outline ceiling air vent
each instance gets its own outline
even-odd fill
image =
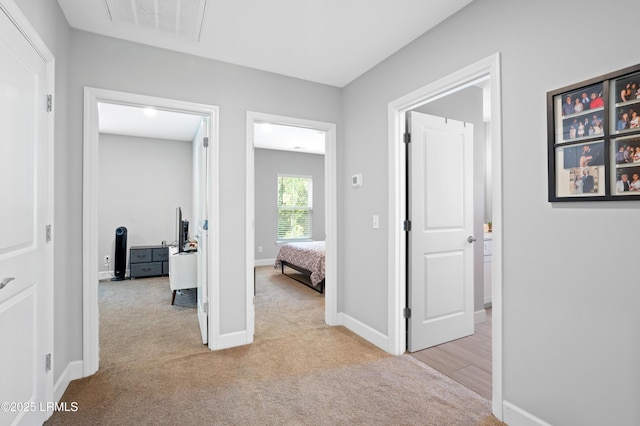
[[[180,36],[195,41],[199,41],[203,23],[205,7],[207,0],[105,0],[110,19],[113,23],[130,25]]]

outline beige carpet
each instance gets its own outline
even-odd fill
[[[389,355],[342,327],[329,327],[324,324],[324,297],[268,267],[260,267],[257,275],[256,320],[255,342],[250,345],[212,352],[200,343],[193,292],[176,296],[176,305],[170,306],[171,294],[166,277],[117,282],[100,282],[100,369],[97,374],[71,383],[61,400],[78,403],[78,412],[56,412],[46,424],[56,425],[365,425],[501,425],[490,413],[490,402],[472,391],[407,355],[396,357]]]

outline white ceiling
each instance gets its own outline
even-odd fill
[[[192,141],[199,127],[203,117],[201,116],[170,111],[156,110],[154,116],[147,115],[142,107],[105,103],[99,103],[99,132],[104,133],[161,139],[185,141]]]
[[[130,0],[58,0],[70,26],[82,30],[276,73],[339,87],[344,86],[448,17],[473,0]]]
[[[108,36],[339,87],[343,87],[371,68],[468,4],[473,0],[93,0],[57,0],[71,27]],[[179,140],[192,140],[201,119],[196,116],[163,111],[151,118],[143,116],[140,108],[102,103],[100,114],[100,132]],[[271,134],[260,135],[260,129],[256,129],[256,142],[272,149],[290,149],[304,145],[299,142],[311,134],[298,128],[281,129],[275,127]],[[309,152],[321,153],[317,140]],[[276,139],[285,145],[275,144]]]
[[[257,148],[283,150],[314,154],[325,154],[325,132],[312,129],[268,123],[256,123],[254,126],[254,147]]]
[[[153,109],[145,107],[100,102],[98,107],[99,115],[99,132],[111,134],[182,141],[193,141],[202,121],[203,117],[199,115]],[[324,154],[325,136],[324,132],[306,128],[266,123],[255,123],[254,128],[254,146],[257,148],[283,150],[315,154]],[[152,110],[152,113],[144,110]]]

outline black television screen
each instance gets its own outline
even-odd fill
[[[184,240],[183,227],[182,214],[181,207],[176,207],[176,241],[178,248],[178,252],[183,252]]]
[[[182,214],[181,207],[176,207],[176,242],[178,246],[178,252],[183,252],[185,243],[188,242],[188,230],[189,222],[182,219]]]
[[[182,231],[181,233],[182,237],[180,247],[180,252],[185,251],[185,245],[188,244],[189,240],[189,221],[187,220],[182,220]]]

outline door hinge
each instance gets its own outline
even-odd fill
[[[411,231],[411,221],[409,220],[405,220],[403,223],[403,230],[406,232]]]
[[[47,95],[47,112],[51,112],[53,108],[53,100],[52,95]]]
[[[206,314],[208,314],[208,304],[209,303],[205,302],[203,304],[203,312]]]
[[[411,143],[411,134],[407,132],[408,133],[404,133],[404,143]]]
[[[51,369],[51,355],[49,352],[47,355],[46,353],[45,364],[45,371],[50,371]]]
[[[203,147],[206,148],[209,146],[209,139],[208,137],[204,137],[203,140]]]
[[[411,308],[407,307],[406,306],[403,310],[403,315],[405,319],[409,319],[411,316]]]
[[[48,224],[47,226],[46,224],[46,241],[47,243],[51,242],[52,238],[52,225]]]

